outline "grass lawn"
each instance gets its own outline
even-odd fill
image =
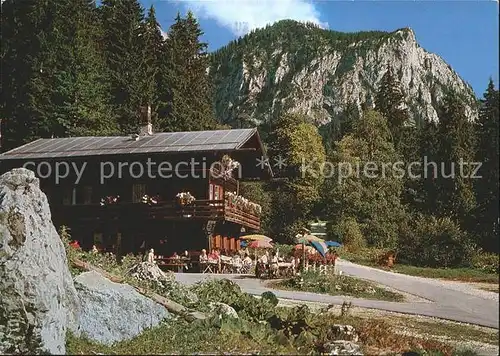
[[[432,268],[420,267],[405,265],[395,265],[393,271],[404,274],[432,278],[470,282],[488,283],[497,284],[499,283],[499,275],[471,268],[455,268],[451,269],[439,268]]]
[[[491,273],[475,268],[438,268],[422,267],[400,264],[396,263],[392,271],[403,274],[422,277],[459,281],[498,284],[499,282],[499,275],[495,273]],[[384,269],[376,263],[378,256],[383,253],[381,250],[373,249],[363,249],[356,253],[352,253],[345,251],[340,251],[340,257],[351,262],[377,268]]]
[[[348,276],[342,275],[321,275],[315,272],[306,272],[300,276],[273,283],[270,286],[279,289],[300,291],[326,294],[336,296],[338,295],[369,299],[402,302],[406,298],[401,294],[379,287],[373,283]]]

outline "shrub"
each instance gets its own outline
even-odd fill
[[[408,224],[406,228],[402,230],[399,243],[398,256],[401,262],[424,267],[470,267],[472,263],[472,259],[474,255],[474,247],[467,235],[456,223],[449,218],[436,218],[432,216],[419,216],[415,219],[413,224]]]
[[[498,254],[492,253],[487,253],[480,250],[473,254],[472,263],[473,267],[479,269],[488,273],[499,274],[500,270],[499,267],[500,263],[500,259]]]
[[[338,224],[334,225],[329,225],[329,229],[328,233],[330,238],[338,237],[348,251],[354,252],[366,246],[366,241],[364,237],[360,226],[355,218],[349,217],[344,217]]]

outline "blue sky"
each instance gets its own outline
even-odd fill
[[[380,30],[391,31],[404,27],[412,28],[420,45],[429,51],[438,54],[457,71],[462,78],[471,84],[477,95],[482,95],[491,76],[498,87],[499,67],[498,1],[486,0],[454,1],[447,0],[423,1],[355,1],[265,0],[140,0],[144,7],[155,6],[159,22],[166,32],[172,23],[177,11],[184,13],[190,8],[198,18],[205,34],[203,40],[209,43],[209,49],[214,50],[252,29],[287,18],[303,21],[313,21],[329,29],[347,32],[369,30]]]

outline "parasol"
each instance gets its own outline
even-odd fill
[[[298,244],[299,243],[308,244],[309,242],[314,241],[324,242],[324,240],[316,236],[308,234],[309,235],[298,235],[296,236]]]
[[[340,247],[343,245],[339,243],[334,241],[327,241],[325,242],[328,247]]]
[[[269,242],[271,241],[261,240],[255,240],[248,244],[249,249],[250,248],[259,249],[272,249],[273,247],[273,245]]]
[[[254,234],[251,235],[241,236],[238,238],[242,240],[262,241],[268,241],[268,242],[272,241],[272,239],[264,235]]]
[[[328,248],[325,242],[323,241],[310,241],[311,245],[323,256],[321,257],[325,257],[327,252],[328,252]]]
[[[308,253],[315,253],[317,252],[315,248],[311,246],[308,245],[298,244],[294,246],[295,251],[296,250],[302,250],[304,248],[307,254]]]

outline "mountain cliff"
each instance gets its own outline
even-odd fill
[[[284,20],[262,29],[257,30],[230,43],[212,54],[210,72],[215,84],[215,101],[217,116],[225,123],[234,125],[242,120],[256,124],[267,122],[282,111],[301,112],[307,114],[320,126],[336,119],[349,103],[355,103],[359,107],[364,103],[373,103],[379,83],[389,65],[397,75],[407,99],[406,104],[414,122],[426,118],[437,120],[436,109],[446,90],[454,90],[466,104],[469,115],[476,116],[474,106],[475,96],[471,87],[439,56],[428,52],[417,44],[414,32],[408,28],[387,32],[376,31],[352,33],[345,33],[321,29],[313,24],[305,24],[290,20]]]

